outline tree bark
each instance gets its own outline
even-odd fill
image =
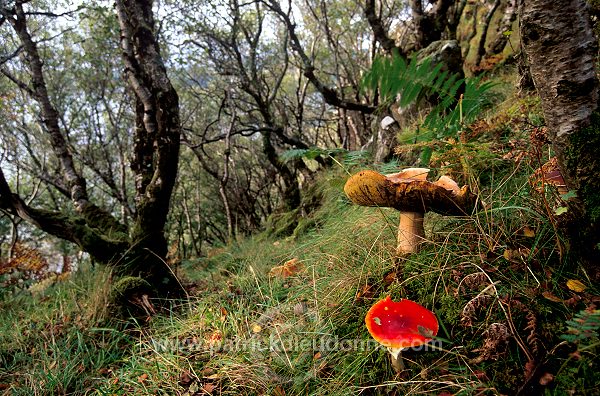
[[[426,47],[433,42],[441,39],[444,32],[448,25],[448,12],[455,1],[449,0],[439,0],[431,2],[432,6],[429,10],[426,10],[422,0],[410,0],[409,3],[415,28],[415,41],[414,48],[405,48],[405,52],[412,52]]]
[[[600,232],[600,159],[596,151],[600,144],[599,86],[595,70],[597,54],[597,42],[594,36],[588,12],[588,6],[585,0],[554,1],[550,0],[521,0],[519,6],[522,42],[530,63],[530,70],[537,90],[541,98],[550,140],[568,189],[576,192],[578,197],[567,200],[568,210],[559,223],[568,240],[567,252],[571,259],[586,265],[598,277],[598,267]]]
[[[50,211],[33,207],[12,191],[0,168],[0,208],[23,219],[45,232],[76,244],[91,255],[94,260],[112,265],[117,275],[138,276],[143,277],[159,295],[179,294],[182,290],[175,276],[165,262],[167,243],[164,230],[177,171],[180,135],[179,107],[177,94],[169,81],[155,36],[151,1],[124,0],[115,2],[121,31],[121,41],[126,69],[125,73],[136,98],[136,124],[132,165],[136,180],[135,217],[130,231],[112,215],[91,202],[86,187],[86,182],[70,151],[67,137],[59,122],[60,115],[50,99],[44,75],[44,64],[27,24],[27,14],[22,7],[27,1],[17,1],[13,8],[0,7],[3,19],[8,21],[22,44],[26,67],[30,78],[28,82],[9,77],[14,82],[39,104],[41,122],[51,141],[51,147],[60,164],[63,180],[56,183],[71,200],[76,213]]]
[[[173,275],[164,260],[167,253],[167,242],[165,236],[165,226],[177,173],[181,131],[178,96],[168,77],[154,29],[155,24],[150,0],[119,0],[115,3],[121,34],[121,45],[126,77],[136,98],[136,124],[134,140],[134,157],[132,163],[136,184],[136,213],[131,232],[133,253],[126,264],[128,267],[127,272],[138,272],[151,279],[153,284],[160,284],[166,289],[178,286]]]
[[[402,52],[400,48],[396,46],[395,41],[389,37],[386,29],[385,29],[380,17],[378,16],[376,11],[375,0],[366,0],[364,10],[365,8],[365,15],[373,32],[375,40],[380,43],[382,47],[387,53],[391,54],[393,49],[398,49],[399,53],[406,57]]]

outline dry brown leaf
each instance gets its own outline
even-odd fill
[[[533,360],[528,360],[525,365],[524,368],[525,378],[528,380],[533,376],[537,367],[537,365],[535,361]]]
[[[179,381],[179,385],[184,387],[188,387],[194,380],[190,373],[186,371],[184,371],[181,375]]]
[[[373,297],[374,295],[374,291],[372,285],[368,284],[367,284],[363,286],[363,288],[356,294],[355,298],[355,302],[359,302],[362,299],[369,299]]]
[[[556,302],[563,302],[564,300],[558,297],[551,292],[549,291],[546,291],[542,292],[543,297],[551,301]]]
[[[397,280],[398,280],[399,277],[396,271],[391,271],[384,276],[383,282],[386,287],[390,285]]]
[[[546,386],[551,382],[554,380],[554,375],[551,374],[546,372],[546,373],[543,374],[539,380],[540,385],[545,386]]]
[[[285,278],[287,278],[295,275],[302,271],[304,268],[303,264],[300,262],[298,258],[293,258],[282,265],[274,267],[270,270],[269,275],[270,276]]]
[[[212,394],[217,387],[217,386],[211,383],[207,383],[202,386],[202,390],[208,394]]]
[[[215,330],[208,334],[208,335],[205,340],[208,345],[211,346],[220,343],[223,337],[221,332],[219,330]]]
[[[277,385],[273,391],[273,396],[284,396],[286,395],[285,391],[281,385]]]

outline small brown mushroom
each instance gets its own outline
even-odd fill
[[[425,236],[423,224],[425,212],[432,211],[446,215],[467,215],[473,210],[477,197],[471,193],[468,186],[459,187],[457,183],[447,176],[442,176],[437,182],[431,182],[426,179],[430,169],[424,168],[408,168],[401,172],[387,175],[369,170],[363,170],[350,177],[344,187],[345,193],[352,202],[362,206],[392,207],[400,211],[400,221],[398,233],[397,250],[398,256],[415,252]]]

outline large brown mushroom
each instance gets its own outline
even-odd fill
[[[425,212],[432,211],[445,215],[467,215],[473,210],[477,197],[471,193],[468,186],[459,187],[456,182],[447,176],[442,176],[437,182],[431,182],[426,179],[430,169],[424,168],[408,168],[401,172],[385,175],[369,170],[363,170],[350,177],[344,187],[345,193],[352,202],[362,206],[392,207],[400,211],[400,222],[398,232],[397,250],[398,256],[415,252],[425,236],[423,224]]]

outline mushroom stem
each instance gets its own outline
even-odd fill
[[[396,373],[399,374],[405,369],[405,366],[401,352],[403,350],[400,348],[388,348],[389,353],[390,351],[391,363],[393,368]]]
[[[419,246],[423,241],[425,234],[423,223],[424,219],[424,213],[420,212],[400,212],[400,221],[398,230],[397,249],[397,256],[413,253],[417,251]]]

